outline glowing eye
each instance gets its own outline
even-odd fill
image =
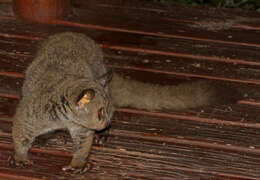
[[[91,89],[89,90],[87,90],[84,95],[83,97],[90,101],[91,100],[93,99],[95,95],[95,91]]]
[[[103,119],[104,119],[105,115],[105,111],[104,108],[100,108],[98,112],[98,117],[99,121]]]
[[[87,105],[95,96],[95,91],[91,89],[87,89],[89,90],[84,91],[77,102],[77,105],[81,108]]]

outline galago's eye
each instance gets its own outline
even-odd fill
[[[95,91],[92,89],[88,89],[84,91],[83,91],[79,97],[77,101],[77,105],[81,108],[85,107],[86,105],[90,103],[91,99],[92,101],[95,96]]]
[[[99,121],[103,120],[105,117],[105,111],[103,107],[99,109],[98,113],[98,117]]]

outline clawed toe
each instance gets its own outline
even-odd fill
[[[33,161],[27,160],[16,161],[13,156],[11,156],[8,158],[8,162],[9,166],[14,167],[19,167],[23,168],[33,165]]]
[[[62,170],[65,172],[76,174],[83,174],[89,170],[91,169],[92,165],[88,163],[83,167],[72,167],[71,165],[63,167]]]

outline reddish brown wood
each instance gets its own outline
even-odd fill
[[[13,1],[11,0],[0,0],[0,3],[11,3]]]
[[[86,34],[102,43],[105,50],[106,60],[108,65],[114,68],[119,68],[128,70],[152,72],[169,75],[175,75],[180,77],[195,78],[203,78],[221,80],[241,83],[259,84],[258,75],[256,72],[259,65],[259,60],[260,55],[258,50],[252,47],[247,49],[243,46],[225,46],[222,44],[205,44],[205,47],[209,46],[213,48],[206,49],[191,47],[190,44],[198,43],[202,42],[194,42],[190,41],[186,42],[182,40],[168,40],[160,39],[159,45],[150,46],[151,40],[153,38],[152,44],[158,42],[158,37],[151,37],[145,39],[138,35],[129,35],[121,32],[105,34],[107,32],[92,31],[86,30]],[[25,40],[40,40],[50,32],[53,26],[44,26],[32,24],[20,25],[12,20],[7,22],[2,21],[3,30],[9,33],[0,33],[0,36],[4,36],[3,42],[10,41],[16,43],[17,39],[24,40],[24,45],[17,47],[21,51],[17,52],[9,52],[8,43],[1,43],[2,48],[6,47],[6,58],[16,56],[22,57],[29,56],[32,58],[36,46],[31,47],[27,45]],[[143,48],[132,47],[136,39],[140,40]],[[175,43],[181,44],[180,48],[176,47],[174,52],[170,49],[165,49],[165,47],[170,48]],[[29,33],[28,35],[16,35],[13,30],[14,28],[19,31]],[[53,31],[65,31],[68,29],[57,25]],[[239,57],[236,60],[228,57],[235,55]],[[70,30],[77,31],[77,27],[69,27]],[[126,40],[122,40],[124,36],[128,36]],[[38,43],[33,41],[26,41],[29,43]],[[161,50],[162,46],[158,46],[164,43],[163,50]],[[35,32],[38,28],[43,30]],[[124,61],[117,57],[122,57]],[[215,56],[218,52],[219,50],[219,55]],[[114,45],[110,45],[112,41]],[[156,62],[152,60],[156,58]],[[249,52],[252,55],[248,56]],[[241,60],[242,55],[244,60]],[[217,70],[222,68],[222,71]],[[252,70],[252,73],[247,73]],[[196,64],[201,66],[197,67]],[[9,61],[10,63],[14,61]]]
[[[146,82],[165,84],[177,84],[184,81],[191,81],[202,78],[225,83],[246,90],[246,96],[236,104],[219,105],[188,110],[181,112],[168,111],[158,112],[151,112],[126,108],[117,109],[112,124],[107,141],[103,144],[94,143],[89,159],[94,165],[92,170],[78,179],[183,179],[220,180],[224,179],[233,180],[256,180],[260,178],[260,133],[259,114],[260,96],[254,96],[251,100],[251,89],[260,92],[259,73],[260,59],[259,31],[260,17],[257,13],[181,6],[171,6],[160,3],[156,4],[143,0],[73,0],[75,14],[64,20],[54,21],[50,25],[18,21],[8,12],[0,13],[0,179],[76,179],[61,172],[60,168],[70,160],[71,140],[66,136],[67,143],[60,145],[61,138],[55,137],[42,147],[36,143],[29,156],[36,162],[32,167],[23,169],[9,167],[6,162],[13,150],[11,135],[12,117],[15,107],[18,102],[25,69],[35,56],[36,50],[41,41],[50,35],[58,32],[71,31],[84,33],[94,39],[103,47],[106,64],[125,76]],[[228,28],[220,29],[214,25],[226,25],[224,19],[232,19],[232,23],[227,22]],[[206,25],[212,23],[217,29],[208,29]],[[6,8],[0,2],[0,11]]]
[[[70,2],[70,0],[13,0],[13,9],[16,15],[21,18],[24,19],[28,20],[44,22],[48,22],[52,20],[60,18],[67,15],[70,11],[71,7]]]

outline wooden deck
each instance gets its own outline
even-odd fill
[[[75,8],[72,15],[65,20],[60,20],[48,25],[27,23],[17,20],[12,14],[10,0],[3,0],[0,4],[0,179],[6,180],[75,179],[157,179],[168,180],[172,179],[213,180],[255,180],[260,179],[260,42],[260,13],[202,8],[197,8],[150,3],[144,0],[95,0],[89,1],[77,0],[73,2]],[[135,109],[123,108],[116,111],[109,134],[104,143],[94,143],[89,160],[94,166],[86,175],[72,176],[61,171],[61,167],[69,162],[71,158],[71,142],[69,137],[57,136],[49,140],[46,146],[39,146],[36,142],[29,156],[36,162],[31,168],[23,169],[9,167],[7,161],[8,157],[13,154],[13,148],[11,135],[12,119],[16,105],[19,100],[19,94],[23,81],[23,73],[28,64],[32,61],[39,43],[49,35],[63,31],[74,31],[84,33],[96,40],[104,48],[106,64],[122,74],[141,81],[165,84],[176,84],[186,81],[193,81],[197,79],[207,79],[224,82],[241,90],[245,95],[244,99],[239,100],[236,104],[213,106],[187,110],[183,112],[151,112]]]

